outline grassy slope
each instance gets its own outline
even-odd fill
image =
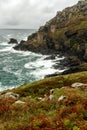
[[[20,94],[20,100],[24,101],[26,103],[24,104],[19,104],[21,105],[15,104],[14,105],[15,100],[11,99],[0,99],[0,130],[86,130],[87,128],[87,90],[76,89],[70,88],[71,84],[77,82],[87,83],[87,72],[79,72],[81,73],[72,74],[61,76],[53,77],[49,78],[39,81],[30,84],[26,84],[19,87],[15,89],[11,90],[12,91]],[[44,97],[44,93],[45,94],[49,95],[49,90],[53,88],[55,88],[54,95],[55,96],[55,100],[51,101],[48,100],[42,101],[39,100],[38,97]],[[58,99],[61,95],[65,95],[67,98],[63,101],[59,103],[58,100]],[[59,89],[62,87],[67,87],[64,89]]]

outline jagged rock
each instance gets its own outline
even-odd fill
[[[0,96],[0,98],[12,98],[16,100],[19,98],[19,94],[17,94],[12,92],[8,92]]]
[[[12,37],[8,43],[9,44],[18,44],[18,41],[15,39],[13,38]]]
[[[63,95],[58,98],[58,102],[62,101],[67,98],[66,97],[66,96]]]

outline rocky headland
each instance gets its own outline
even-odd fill
[[[21,50],[27,50],[36,52],[38,53],[47,54],[51,53],[49,54],[62,52],[63,54],[74,55],[78,57],[82,60],[87,60],[87,0],[82,0],[84,1],[80,1],[75,5],[71,7],[66,8],[62,11],[58,11],[55,17],[49,21],[43,26],[39,28],[39,30],[35,33],[34,33],[28,37],[27,41],[21,42],[20,43],[20,44],[14,47],[14,49]]]
[[[43,26],[41,26],[37,32],[32,34],[33,35],[28,36],[27,41],[22,41],[17,45],[13,49],[26,51],[27,50],[32,51],[38,53],[55,55],[57,54],[61,54],[66,57],[67,57],[67,60],[65,59],[63,64],[70,67],[70,72],[73,71],[71,72],[75,71],[75,72],[80,70],[78,67],[76,70],[75,66],[81,65],[81,63],[83,63],[87,61],[87,0],[84,0],[80,1],[75,5],[71,7],[66,8],[62,11],[58,11],[55,17],[53,18],[49,21]]]

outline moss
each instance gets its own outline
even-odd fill
[[[84,63],[80,64],[79,69],[80,67],[80,71],[85,71],[83,70],[87,71],[87,63],[85,61]]]
[[[66,47],[70,48],[71,44],[70,39],[68,39],[65,43]]]
[[[54,95],[57,100],[60,96],[65,95],[65,93],[63,89],[57,89],[59,88],[55,89],[54,94]]]

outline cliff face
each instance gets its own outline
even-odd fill
[[[60,52],[65,53],[70,55],[74,55],[78,57],[83,60],[87,60],[87,0],[81,0],[83,1],[79,1],[76,5],[67,8],[62,11],[58,11],[55,17],[46,23],[44,26],[40,27],[38,31],[30,36],[28,38],[26,42],[23,42],[16,46],[15,49],[28,50],[33,51],[39,53],[47,54],[51,53],[56,53],[60,51]]]

